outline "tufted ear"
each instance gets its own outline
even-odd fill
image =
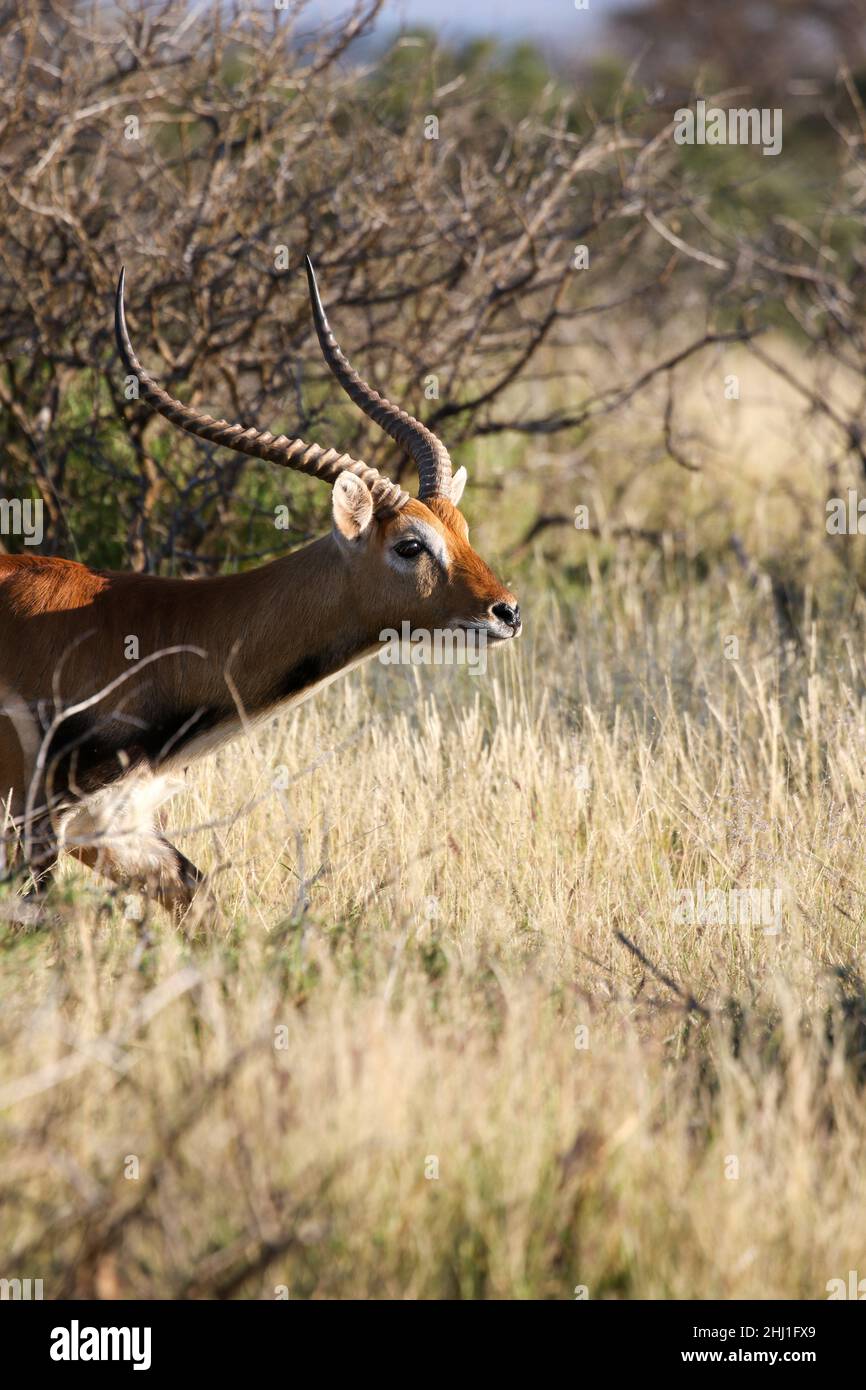
[[[352,541],[361,536],[370,525],[374,508],[372,494],[364,481],[347,470],[339,475],[333,489],[332,508],[335,532],[345,540]]]
[[[450,500],[455,507],[459,506],[467,481],[468,475],[465,467],[461,466],[453,475],[451,483],[451,491]]]

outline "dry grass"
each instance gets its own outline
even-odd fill
[[[865,680],[858,641],[814,628],[805,657],[778,656],[766,595],[736,587],[736,568],[701,591],[664,582],[657,560],[621,560],[567,612],[537,593],[526,639],[480,679],[458,670],[367,670],[202,766],[171,810],[174,826],[213,825],[180,841],[216,878],[221,917],[192,945],[160,920],[138,927],[87,877],[69,878],[61,924],[49,933],[7,936],[2,966],[3,1244],[8,1275],[44,1277],[46,1294],[272,1296],[285,1285],[293,1296],[572,1297],[580,1284],[594,1297],[821,1297],[827,1280],[862,1264],[863,987],[853,973],[863,949]],[[783,888],[783,932],[771,937],[758,925],[677,925],[678,891],[709,885]],[[677,994],[623,946],[620,930],[684,993]],[[722,657],[720,631],[741,632],[740,660]],[[283,796],[270,789],[283,766],[295,780]]]

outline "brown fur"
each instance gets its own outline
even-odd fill
[[[381,631],[406,621],[429,630],[473,623],[497,625],[491,606],[515,600],[471,547],[463,515],[444,498],[411,502],[397,515],[374,517],[366,487],[354,479],[334,495],[335,526],[332,534],[270,564],[239,575],[187,581],[91,570],[69,561],[34,556],[0,557],[0,712],[0,799],[9,800],[20,832],[34,842],[27,859],[40,872],[51,866],[58,844],[122,882],[150,881],[163,901],[181,912],[189,905],[198,872],[163,839],[152,820],[150,838],[137,826],[122,833],[123,814],[112,788],[139,784],[238,731],[241,715],[252,719],[299,697],[375,648]],[[392,547],[417,524],[433,529],[449,552],[448,573],[426,552],[411,566],[394,565]],[[29,710],[36,739],[22,738],[22,719],[12,717],[10,698]],[[138,639],[138,660],[128,659],[128,639]],[[44,733],[53,718],[59,721],[49,740]]]

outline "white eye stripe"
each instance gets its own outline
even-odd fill
[[[398,545],[406,545],[406,541],[419,541],[441,565],[443,570],[448,571],[450,560],[448,549],[439,532],[429,525],[425,525],[424,521],[412,520],[411,529],[397,541]],[[411,564],[411,559],[401,556],[393,550],[393,545],[388,554],[388,562]]]
[[[438,531],[421,521],[413,521],[413,528],[412,533],[430,552],[447,572],[450,562],[450,556],[444,540]]]

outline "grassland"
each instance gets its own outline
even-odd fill
[[[866,995],[862,978],[866,881],[866,622],[848,551],[833,550],[822,524],[826,439],[801,421],[777,384],[742,364],[744,392],[727,417],[715,377],[692,378],[679,426],[702,453],[698,475],[678,470],[645,428],[659,414],[649,399],[593,435],[573,467],[539,456],[538,485],[631,523],[664,525],[660,545],[552,528],[520,548],[533,483],[514,490],[497,513],[475,502],[473,540],[519,588],[527,630],[513,651],[491,654],[488,672],[367,666],[310,703],[197,766],[169,810],[173,839],[211,875],[216,904],[188,931],[72,868],[55,891],[53,927],[4,930],[0,958],[0,1243],[6,1277],[43,1278],[46,1297],[822,1298],[828,1281],[865,1265],[861,1164],[866,1138]],[[700,888],[778,892],[779,921],[683,921],[683,894]],[[779,627],[772,578],[785,560],[798,642]],[[494,478],[494,451],[479,463]]]

